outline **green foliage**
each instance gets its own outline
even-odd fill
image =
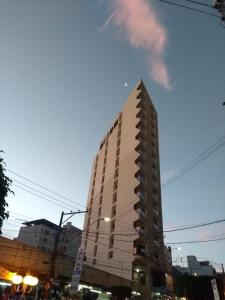
[[[13,193],[10,188],[12,182],[5,174],[5,167],[4,169],[5,163],[2,157],[0,157],[0,234],[2,233],[1,230],[3,223],[3,221],[9,217],[9,213],[10,212],[6,211],[8,205],[6,201],[6,197],[7,197],[9,193]],[[0,153],[2,152],[4,151],[0,151]]]

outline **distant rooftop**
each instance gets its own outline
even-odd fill
[[[50,228],[58,230],[56,229],[58,229],[58,225],[55,224],[45,219],[37,219],[39,220],[35,220],[27,222],[21,223],[24,225],[29,226],[40,225],[44,225]]]

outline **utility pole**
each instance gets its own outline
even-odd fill
[[[58,248],[60,237],[62,226],[63,224],[75,215],[78,214],[85,213],[89,212],[87,211],[89,210],[83,211],[77,210],[79,211],[72,211],[68,213],[66,213],[62,211],[61,215],[60,220],[57,231],[54,245],[53,250],[51,257],[50,265],[49,270],[49,280],[53,280],[55,275],[55,265],[56,259],[58,252]],[[70,215],[67,219],[63,221],[63,217],[66,215]]]

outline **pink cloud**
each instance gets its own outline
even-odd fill
[[[148,57],[150,71],[149,69],[150,76],[153,80],[167,89],[170,89],[170,82],[167,69],[163,57],[165,50],[167,38],[167,34],[165,29],[159,21],[155,11],[152,7],[149,0],[113,0],[113,12],[100,30],[105,30],[111,21],[116,26],[120,28],[127,37],[131,45],[136,48],[140,48],[145,50]]]

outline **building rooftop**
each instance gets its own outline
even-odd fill
[[[45,219],[37,219],[39,220],[34,220],[27,222],[21,223],[24,225],[29,226],[40,225],[44,225],[50,228],[55,229],[57,230],[59,226],[50,221],[49,221]]]

